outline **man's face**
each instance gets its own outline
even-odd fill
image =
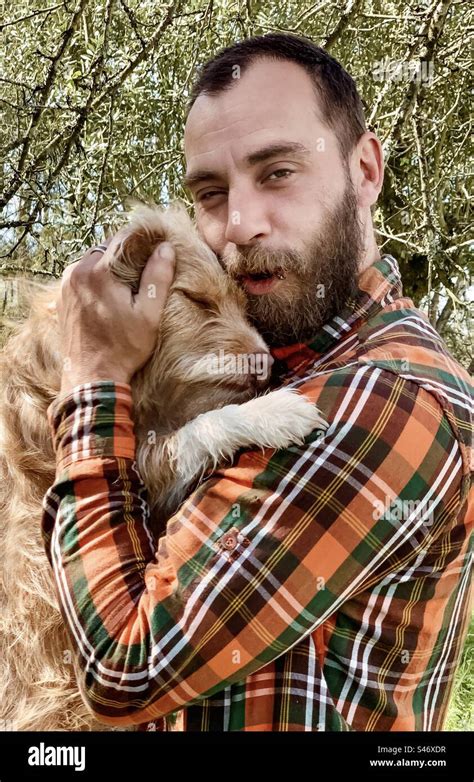
[[[321,120],[312,82],[303,69],[289,61],[256,60],[230,90],[211,97],[203,94],[197,99],[188,117],[184,139],[187,164],[187,180],[195,202],[196,222],[200,235],[216,254],[226,271],[241,284],[247,295],[249,317],[271,346],[309,339],[333,315],[339,312],[347,296],[355,291],[363,244],[357,201],[348,170],[342,159],[335,133]]]

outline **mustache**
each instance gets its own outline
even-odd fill
[[[272,251],[257,247],[244,254],[239,251],[235,251],[223,260],[225,269],[230,277],[239,282],[243,277],[252,275],[265,276],[274,275],[283,280],[291,272],[304,271],[305,263],[301,255],[291,251]]]
[[[232,275],[235,280],[239,282],[248,276],[255,276],[261,278],[276,276],[280,279],[285,279],[287,275],[281,268],[282,267],[278,267],[273,271],[251,271],[243,273],[237,274],[235,273]]]

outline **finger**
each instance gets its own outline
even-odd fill
[[[88,262],[91,258],[94,264],[100,260],[105,253],[97,249],[97,247],[105,248],[107,250],[114,237],[112,236],[104,240],[101,244],[94,248],[89,249],[80,257],[68,264],[63,271],[62,278],[64,280],[71,274],[73,270],[77,269],[79,263],[81,270],[86,266],[89,266]]]
[[[92,254],[88,250],[81,258],[67,266],[64,270],[62,276],[62,281],[63,283],[69,279],[72,274],[81,274],[92,267],[96,265],[102,256],[98,253]]]
[[[110,255],[117,244],[119,233],[117,233],[109,237],[98,245],[88,250],[84,258],[88,258],[92,257],[95,261],[99,262],[104,266],[110,264]],[[106,261],[104,264],[104,257]]]
[[[124,226],[116,233],[101,244],[107,246],[106,251],[99,256],[99,252],[95,257],[99,257],[99,261],[97,265],[97,272],[107,271],[109,276],[112,271],[111,266],[112,266],[116,258],[122,251],[123,240],[128,236],[128,226]],[[121,284],[126,285],[126,282]]]
[[[148,305],[155,310],[159,307],[163,306],[168,294],[169,288],[174,278],[176,267],[176,254],[173,245],[169,242],[161,242],[153,251],[143,270],[137,296],[145,307]]]

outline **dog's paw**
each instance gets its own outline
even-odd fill
[[[305,437],[314,431],[318,431],[323,435],[329,425],[315,404],[297,390],[288,388],[281,388],[251,400],[240,407],[248,406],[254,421],[254,443],[266,447],[284,448],[294,444],[302,444]]]

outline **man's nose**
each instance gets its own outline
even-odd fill
[[[270,223],[264,212],[261,204],[251,197],[245,198],[241,197],[228,200],[228,216],[225,234],[225,241],[240,246],[250,246],[256,242],[261,240],[270,235]]]

